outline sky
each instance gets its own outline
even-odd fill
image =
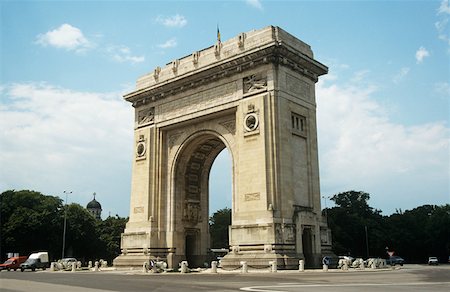
[[[64,191],[69,192],[68,202],[86,205],[93,197],[94,192],[103,209],[102,217],[118,215],[124,217],[129,216],[134,115],[132,106],[123,100],[123,94],[133,91],[137,78],[173,60],[211,46],[216,42],[217,25],[223,42],[241,33],[271,25],[278,26],[312,46],[315,59],[329,67],[329,75],[322,76],[316,86],[320,179],[322,207],[331,206],[330,196],[350,189],[370,193],[369,205],[380,210],[385,215],[427,204],[450,204],[450,58],[449,1],[273,1],[253,0],[243,1],[0,1],[0,192],[11,189],[30,189],[65,199]],[[210,212],[231,206],[231,160],[226,149],[215,161],[210,178]]]

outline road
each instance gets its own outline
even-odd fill
[[[200,273],[178,274],[180,273],[146,274],[139,271],[65,272],[52,272],[48,271],[32,272],[9,272],[3,270],[0,274],[1,282],[0,287],[2,292],[46,291],[51,292],[100,292],[123,291],[131,292],[146,291],[164,292],[169,291],[181,291],[185,292],[198,291],[248,291],[259,292],[328,291],[338,292],[367,291],[450,291],[450,265],[431,266],[419,265],[406,265],[402,268],[393,270],[339,271],[330,271],[326,273],[318,270],[301,272],[295,271],[280,271],[275,273],[256,271],[250,271],[246,274],[231,272],[212,274],[204,272]]]

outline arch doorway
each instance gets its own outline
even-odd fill
[[[209,132],[204,132],[190,137],[181,145],[179,154],[175,160],[174,173],[175,213],[176,220],[175,225],[174,242],[178,243],[175,249],[180,250],[181,260],[187,260],[191,267],[199,267],[210,261],[211,256],[210,249],[209,216],[210,197],[209,190],[210,177],[212,166],[219,153],[225,150],[226,146],[224,142],[217,133]]]

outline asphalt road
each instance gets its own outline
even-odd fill
[[[393,270],[339,271],[330,271],[326,273],[321,271],[308,271],[304,272],[292,271],[280,271],[276,273],[257,271],[250,271],[246,274],[235,272],[212,274],[204,272],[200,273],[178,274],[180,273],[146,274],[139,271],[61,272],[40,271],[36,272],[13,272],[1,271],[0,276],[0,287],[2,292],[23,291],[73,292],[142,291],[155,291],[159,292],[172,291],[181,291],[185,292],[198,291],[248,291],[271,292],[314,291],[331,291],[335,292],[370,291],[450,291],[450,265],[431,266],[419,265],[406,265],[402,268]]]

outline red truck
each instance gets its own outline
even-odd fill
[[[15,270],[20,268],[20,264],[21,264],[26,261],[28,257],[26,256],[21,256],[17,257],[12,257],[10,258],[2,264],[0,264],[0,270],[4,270],[5,269],[9,271],[12,269],[15,271]]]

